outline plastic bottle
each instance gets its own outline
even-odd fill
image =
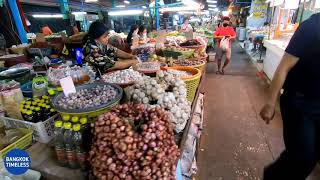
[[[90,124],[88,123],[88,119],[86,117],[82,117],[81,119],[80,117],[81,129],[82,133],[83,131],[82,135],[83,133],[83,138],[84,142],[86,142],[85,146],[85,150],[88,152],[90,150],[92,142],[92,137]]]
[[[81,125],[79,124],[75,124],[73,127],[74,134],[73,137],[73,141],[75,144],[76,153],[77,159],[79,165],[82,170],[86,170],[87,166],[85,165],[87,164],[86,159],[86,152],[84,148],[84,142],[83,135],[81,129]]]
[[[34,118],[35,117],[34,119],[38,122],[43,121],[45,121],[45,118],[44,118],[42,113],[40,107],[36,107],[34,110],[35,114]]]
[[[64,138],[64,134],[65,130],[63,126],[63,122],[61,121],[56,121],[55,123],[54,136],[55,150],[58,162],[61,166],[66,166],[68,164],[67,157],[65,149]]]
[[[64,128],[65,130],[64,135],[64,139],[66,154],[67,156],[68,166],[73,169],[78,168],[78,166],[75,149],[75,145],[73,141],[74,132],[72,128],[72,124],[69,122],[65,123],[64,124]]]
[[[50,110],[50,117],[54,116],[56,114],[56,110],[52,108]]]
[[[26,112],[25,119],[26,121],[33,122],[34,121],[33,118],[33,111],[31,110],[27,110]]]

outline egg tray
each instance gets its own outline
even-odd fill
[[[108,85],[112,86],[117,92],[117,96],[112,100],[105,104],[103,104],[99,106],[82,109],[65,109],[61,107],[58,105],[58,101],[63,97],[64,97],[64,93],[57,94],[53,99],[52,102],[53,107],[59,112],[65,114],[82,114],[91,113],[102,110],[102,109],[106,109],[117,104],[121,99],[123,95],[123,89],[119,86],[115,84],[98,82],[99,83],[94,83],[83,85],[76,87],[76,90],[89,89],[93,88],[99,85],[101,86]]]

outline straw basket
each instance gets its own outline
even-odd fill
[[[193,67],[185,66],[177,66],[173,67],[169,67],[166,69],[173,69],[181,71],[185,71],[193,74],[193,76],[186,78],[180,78],[186,83],[187,93],[187,99],[191,102],[193,102],[197,89],[199,85],[201,76],[201,72],[200,70]]]

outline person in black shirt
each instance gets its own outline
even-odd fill
[[[282,86],[284,91],[280,98],[280,105],[283,122],[283,136],[285,145],[285,149],[277,160],[272,164],[265,168],[264,173],[264,180],[302,180],[307,178],[314,168],[319,160],[320,154],[320,13],[312,16],[301,24],[293,36],[278,67],[271,85],[269,93],[270,97],[268,101],[261,111],[260,114],[263,120],[268,124],[273,118],[275,114],[275,108],[277,99],[280,93]]]

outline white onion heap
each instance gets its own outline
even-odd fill
[[[125,84],[135,82],[137,82],[142,76],[139,72],[135,71],[132,69],[126,69],[124,70],[114,71],[114,72],[106,74],[102,76],[102,80],[105,82],[119,84]]]
[[[149,108],[158,107],[163,108],[172,114],[172,123],[177,134],[183,130],[190,116],[191,109],[191,105],[187,98],[187,91],[186,87],[185,82],[174,76],[174,74],[169,71],[159,71],[157,74],[157,78],[143,77],[138,83],[133,86],[129,88],[129,97],[133,102],[146,104]]]

